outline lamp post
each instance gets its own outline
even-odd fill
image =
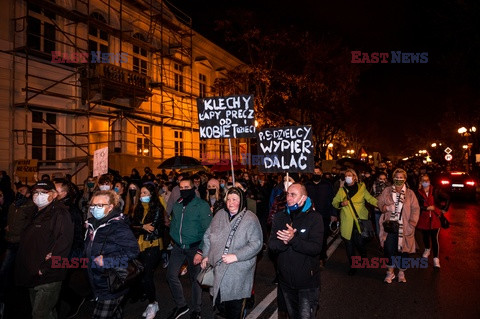
[[[469,172],[471,171],[470,167],[471,163],[470,164],[471,157],[471,153],[472,143],[469,143],[469,137],[477,131],[477,128],[474,126],[469,127],[471,128],[461,127],[457,130],[458,133],[466,138],[467,145],[463,145],[462,147],[465,151],[467,163],[466,166],[466,171]]]

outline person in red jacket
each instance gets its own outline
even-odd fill
[[[439,247],[438,236],[441,225],[439,216],[447,211],[448,209],[450,199],[448,195],[431,185],[429,176],[426,174],[420,178],[420,184],[417,195],[421,211],[418,223],[416,227],[422,232],[424,245],[425,245],[425,250],[423,254],[423,258],[428,258],[432,248],[433,250],[433,263],[435,268],[440,268],[439,255]]]

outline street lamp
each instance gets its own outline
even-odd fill
[[[462,148],[466,150],[467,148],[468,150],[468,145],[463,145]]]
[[[431,146],[433,148],[437,147],[437,144],[436,143],[432,143]]]
[[[464,127],[462,127],[457,130],[459,134],[463,134],[467,132],[467,129]]]

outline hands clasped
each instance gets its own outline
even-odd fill
[[[277,231],[277,238],[282,241],[285,243],[283,244],[288,244],[289,241],[293,238],[295,233],[296,233],[297,229],[293,229],[291,225],[287,224],[286,225],[287,229]]]

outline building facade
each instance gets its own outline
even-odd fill
[[[199,140],[196,98],[217,95],[211,90],[215,80],[224,76],[226,71],[243,64],[240,60],[192,30],[190,18],[166,2],[145,0],[13,0],[6,2],[0,13],[0,168],[14,175],[17,160],[38,159],[39,174],[73,174],[77,183],[82,183],[92,169],[92,155],[98,148],[109,147],[109,166],[124,175],[129,174],[132,168],[155,167],[165,159],[177,155],[184,155],[211,162],[229,157],[228,140]],[[233,140],[234,152],[238,157],[239,147],[245,141]]]

